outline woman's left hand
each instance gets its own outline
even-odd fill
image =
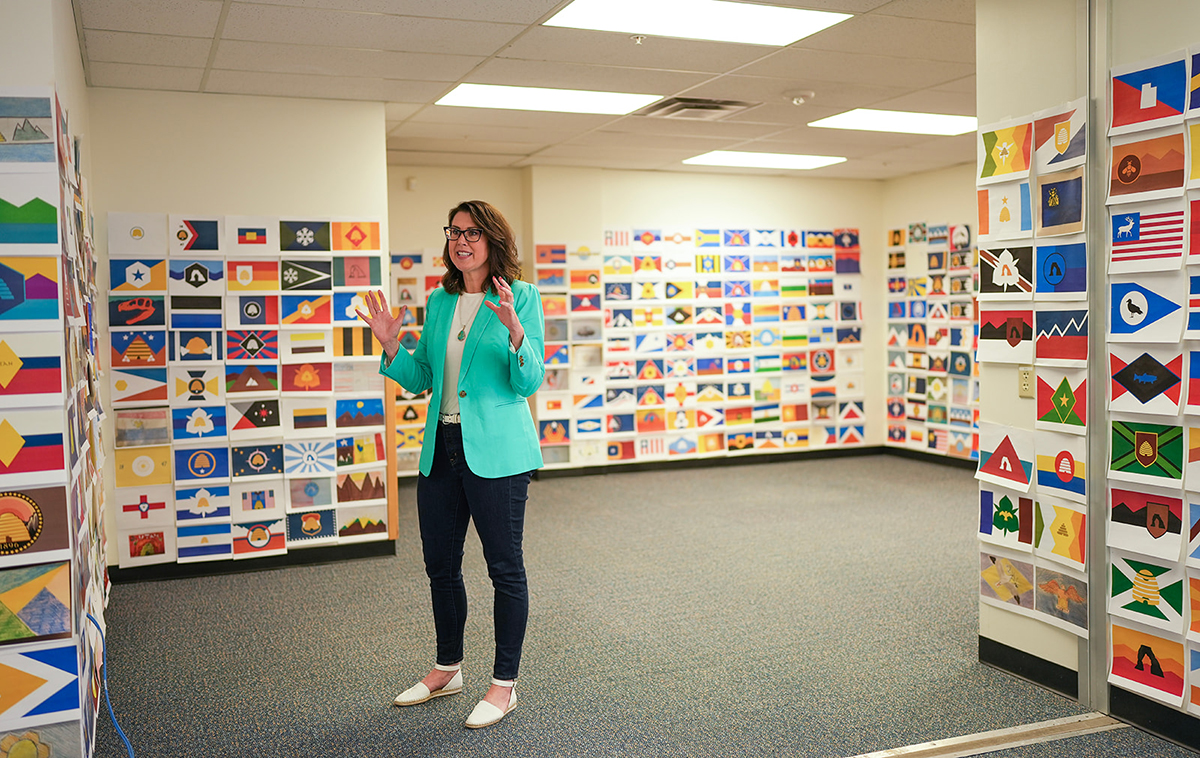
[[[495,303],[485,300],[485,305],[491,309],[508,329],[510,333],[510,340],[514,348],[520,349],[524,336],[524,330],[517,316],[514,306],[514,296],[510,286],[503,278],[493,276],[493,283],[498,293],[499,303]]]

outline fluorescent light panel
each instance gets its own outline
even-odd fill
[[[950,136],[972,132],[977,129],[977,121],[976,117],[868,109],[860,108],[808,123],[812,127]]]
[[[439,105],[501,109],[618,115],[627,114],[660,99],[660,95],[635,94],[594,91],[463,83],[435,103]]]
[[[807,170],[814,169],[845,162],[846,158],[840,157],[734,151],[714,151],[687,159],[681,162],[691,165],[702,165],[753,168]]]
[[[549,26],[646,35],[777,46],[786,46],[850,18],[851,14],[835,13],[717,0],[576,0],[543,24]]]

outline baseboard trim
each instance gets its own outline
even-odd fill
[[[168,563],[132,568],[108,567],[109,580],[114,584],[180,579],[259,571],[305,565],[340,562],[356,559],[396,555],[396,544],[394,540],[381,541],[293,550],[283,555],[247,560],[225,560],[195,563]]]
[[[888,455],[975,471],[976,462],[881,445],[846,448],[836,448],[780,453],[753,454],[707,458],[670,459],[640,463],[555,469],[541,469],[535,472],[534,479],[546,479],[630,472],[672,470],[748,465],[818,459]]]
[[[979,658],[980,662],[1036,684],[1073,700],[1078,700],[1078,672],[980,635],[979,639]]]
[[[1109,684],[1109,711],[1112,716],[1164,739],[1173,742],[1196,752],[1200,752],[1200,730],[1197,718],[1188,714]]]

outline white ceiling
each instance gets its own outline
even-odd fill
[[[638,46],[627,34],[583,31],[540,26],[571,0],[73,0],[88,83],[100,87],[379,101],[386,103],[389,164],[507,167],[543,164],[681,171],[727,171],[682,165],[681,160],[715,149],[842,155],[848,162],[804,173],[809,176],[882,179],[974,161],[973,135],[936,137],[808,128],[808,122],[852,108],[869,107],[967,115],[975,114],[975,4],[973,0],[755,0],[761,4],[848,12],[855,17],[785,48],[649,37]],[[716,122],[445,107],[432,104],[460,82],[586,89],[751,101],[762,105]],[[793,92],[816,92],[810,104],[792,105]],[[736,173],[781,173],[729,168]]]

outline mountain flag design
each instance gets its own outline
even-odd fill
[[[1182,194],[1186,180],[1185,141],[1183,130],[1179,130],[1165,135],[1131,140],[1114,141],[1111,147],[1111,164],[1108,195],[1109,202],[1129,202],[1140,199],[1151,199]]]
[[[1071,365],[1086,362],[1088,354],[1088,312],[1084,310],[1040,310],[1035,313],[1036,327],[1036,338],[1035,353],[1037,361],[1050,365]]]
[[[1180,553],[1183,540],[1183,525],[1184,503],[1182,498],[1157,493],[1128,490],[1112,487],[1110,491],[1109,540],[1111,545],[1149,556],[1156,556],[1176,561]]]

